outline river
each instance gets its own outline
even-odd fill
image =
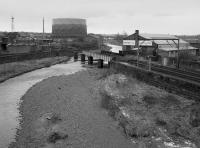
[[[110,51],[115,53],[119,53],[119,51],[122,51],[122,46],[114,45],[107,43],[109,44],[105,44],[110,47],[111,47]]]
[[[81,66],[80,62],[75,62],[69,61],[68,63],[64,64],[59,64],[46,68],[44,68],[27,73],[14,78],[12,78],[0,84],[0,147],[3,148],[7,148],[10,143],[14,141],[15,136],[17,128],[19,128],[19,120],[20,116],[18,108],[20,103],[20,99],[27,91],[30,88],[37,83],[45,79],[53,76],[66,75],[72,74],[74,73],[86,69]]]

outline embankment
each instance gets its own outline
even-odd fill
[[[122,74],[110,74],[112,75],[105,76],[105,78],[100,80],[100,87],[102,98],[102,107],[106,108],[111,116],[116,120],[121,127],[123,132],[130,138],[134,141],[137,146],[135,147],[152,148],[159,148],[157,147],[169,148],[174,147],[181,148],[185,147],[190,148],[195,148],[200,147],[200,142],[199,144],[200,136],[200,105],[194,101],[189,100],[185,98],[169,93],[161,89],[148,85],[130,77],[128,77]]]
[[[111,68],[119,72],[121,72],[125,74],[135,78],[148,84],[151,85],[164,89],[170,93],[172,93],[188,98],[192,100],[200,101],[200,89],[199,84],[195,84],[194,82],[187,81],[178,77],[166,74],[162,72],[162,73],[157,72],[152,70],[153,71],[149,71],[148,68],[148,67],[139,68],[135,66],[125,62],[120,62],[112,61],[110,65]]]
[[[1,64],[0,67],[0,83],[1,83],[7,80],[7,79],[15,77],[24,73],[25,73],[38,69],[51,66],[59,63],[66,62],[69,60],[69,57],[65,56],[61,57],[56,57],[46,58],[34,60],[29,60],[20,62],[16,62]]]
[[[84,71],[71,75],[67,76],[53,77],[45,80],[35,85],[22,97],[20,107],[19,109],[22,117],[21,120],[21,127],[17,133],[16,142],[11,144],[9,148],[42,148],[40,147],[49,148],[55,147],[64,148],[68,147],[83,148],[87,148],[102,147],[109,148],[134,147],[134,144],[121,133],[117,128],[119,127],[116,123],[101,106],[101,96],[99,93],[99,81],[102,77],[102,71],[104,74],[104,70],[90,69],[88,71]]]

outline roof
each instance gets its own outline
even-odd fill
[[[189,43],[188,42],[181,39],[180,39],[177,37],[173,35],[165,34],[152,34],[142,33],[140,34],[139,35],[139,40],[144,40],[144,43],[146,42],[145,40],[151,40],[149,41],[153,42],[159,46],[157,47],[161,50],[168,51],[174,51],[178,50],[177,46],[178,42],[178,38],[179,40],[179,50],[193,50],[198,49],[189,45],[191,44]],[[131,35],[124,39],[129,40],[134,40],[136,36],[135,37],[135,33]]]
[[[178,40],[178,38],[176,36],[167,34],[154,34],[143,33],[139,34],[139,40]],[[136,36],[135,32],[134,34],[131,35],[125,38],[127,40],[134,40]]]
[[[159,50],[168,51],[176,51],[179,49],[175,47],[174,46],[166,45],[165,45],[159,45]],[[197,48],[190,46],[180,46],[179,50],[196,50]]]
[[[178,42],[176,39],[175,41],[169,40],[157,40],[153,42],[157,44],[159,49],[161,50],[168,51],[174,51],[178,50],[177,46]],[[187,42],[181,39],[179,41],[179,50],[193,50],[197,49],[197,48],[190,46],[191,45]]]
[[[154,43],[162,45],[171,44],[176,44],[174,43],[178,44],[178,42],[176,39],[175,41],[169,40],[155,40]],[[189,43],[181,39],[179,41],[180,46],[181,45],[189,45]]]
[[[177,40],[178,38],[172,35],[164,34],[152,34],[142,33],[144,34],[139,34],[140,36],[146,39],[153,40],[160,40],[158,39],[163,40],[171,39],[170,40],[172,39]]]

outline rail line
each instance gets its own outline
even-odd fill
[[[154,86],[159,87],[163,89],[165,89],[169,91],[170,92],[175,92],[181,96],[183,96],[183,97],[187,96],[187,98],[191,99],[195,99],[196,101],[200,101],[200,95],[199,93],[195,93],[185,89],[181,89],[175,86],[165,83],[152,80],[149,80],[145,82],[148,83]]]
[[[196,72],[191,72],[177,69],[169,67],[153,64],[151,64],[151,70],[157,72],[162,73],[166,75],[169,75],[174,77],[181,78],[181,79],[186,81],[189,82],[196,84],[199,86],[200,86],[200,74]],[[147,62],[145,62],[139,61],[138,64],[139,67],[143,68],[147,68],[149,66]],[[137,65],[137,61],[133,60],[132,60],[128,62],[135,65]]]
[[[173,70],[175,72],[179,72],[190,75],[197,76],[195,77],[200,77],[200,73],[192,71],[185,70],[173,68],[172,67],[164,66],[153,64],[152,64],[154,67],[158,67],[163,68],[163,67],[168,70]]]
[[[200,101],[200,92],[199,94],[200,87],[198,87],[200,85],[194,85],[198,88],[194,87],[196,88],[190,86],[191,84],[193,85],[193,83],[190,82],[192,81],[186,81],[189,82],[189,85],[184,85],[187,83],[180,83],[181,81],[184,82],[186,82],[182,79],[180,79],[176,77],[168,75],[158,72],[152,70],[152,74],[156,76],[163,76],[167,78],[173,79],[173,81],[167,81],[167,79],[160,79],[156,77],[149,78],[148,74],[149,75],[150,74],[148,70],[144,68],[144,64],[146,67],[146,64],[139,62],[139,66],[137,68],[136,64],[130,64],[126,62],[113,62],[111,63],[117,66],[113,66],[118,70],[124,69],[123,70],[123,72],[127,72],[129,73],[133,71],[135,68],[136,75],[133,75],[138,79],[145,82],[146,83],[154,86],[159,88],[167,90],[168,92],[177,94],[180,96],[186,97],[189,99],[193,100]],[[140,76],[143,72],[145,75],[141,77]],[[177,80],[182,80],[179,82],[175,80]],[[137,75],[138,74],[140,75]]]

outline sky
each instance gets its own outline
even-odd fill
[[[200,0],[0,0],[0,31],[11,31],[11,16],[15,17],[14,21],[14,25],[15,31],[42,32],[42,22],[43,16],[45,19],[45,32],[51,32],[52,28],[52,18],[82,18],[87,19],[87,25],[89,33],[96,33],[107,34],[124,33],[131,34],[135,32],[135,30],[140,30],[140,32],[147,33],[174,34],[172,35],[193,35],[200,34]]]

